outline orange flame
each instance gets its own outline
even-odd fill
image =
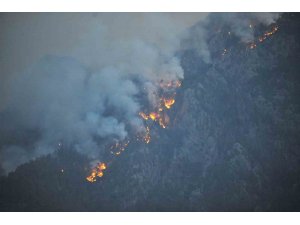
[[[159,114],[155,112],[151,112],[149,115],[150,119],[154,121],[155,121],[160,117]]]
[[[98,163],[92,170],[89,176],[86,177],[86,180],[92,183],[96,181],[97,179],[97,177],[103,177],[104,174],[103,169],[104,171],[107,167],[105,163]]]
[[[110,147],[111,151],[111,153],[115,155],[120,155],[124,150],[125,152],[126,147],[128,146],[130,141],[128,139],[127,141],[117,142],[113,145]]]
[[[140,112],[139,114],[144,120],[148,120],[149,118],[150,117],[143,112]]]
[[[162,81],[159,83],[161,90],[157,93],[163,93],[160,97],[156,94],[155,96],[159,97],[158,105],[154,106],[154,110],[148,114],[143,112],[139,112],[139,116],[145,121],[145,131],[141,133],[137,133],[136,140],[139,141],[141,140],[148,144],[151,142],[150,127],[147,125],[149,120],[158,123],[160,127],[165,128],[168,126],[170,119],[165,110],[171,108],[175,103],[175,88],[181,87],[181,83],[178,79],[174,81],[167,81],[169,82]],[[98,177],[104,177],[104,171],[107,167],[105,163],[98,163],[91,171],[90,175],[86,177],[86,180],[92,183],[96,181]],[[129,140],[125,141],[118,141],[110,147],[110,150],[113,155],[117,156],[121,154],[129,144]],[[173,97],[165,97],[164,94],[167,94],[167,96],[173,95]]]
[[[166,99],[168,98],[163,98],[164,104],[167,109],[170,109],[175,102],[175,99],[174,98]]]
[[[259,37],[257,42],[253,42],[249,44],[249,48],[252,49],[256,48],[257,47],[257,43],[261,43],[265,41],[268,37],[276,33],[278,30],[279,29],[278,26],[274,26],[271,30],[272,31],[268,31],[266,32],[261,36]]]

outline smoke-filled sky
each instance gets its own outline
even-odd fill
[[[0,166],[7,172],[14,170],[17,166],[32,159],[55,151],[59,142],[94,159],[101,155],[101,142],[108,138],[123,140],[131,131],[144,130],[138,113],[145,103],[139,100],[142,95],[147,96],[149,105],[155,104],[155,100],[151,98],[151,93],[155,92],[157,82],[164,80],[168,81],[185,79],[177,53],[183,47],[195,48],[205,62],[209,63],[211,57],[206,44],[207,23],[212,14],[206,13],[6,13],[0,15],[1,36],[0,41],[0,81]],[[231,13],[218,15],[220,20],[227,22],[233,33],[243,41],[250,41],[254,35],[247,28],[250,22],[269,24],[278,18],[279,14],[269,13],[251,13],[243,14]],[[185,39],[196,32],[197,39],[190,38],[191,42],[182,44]]]

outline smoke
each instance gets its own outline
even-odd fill
[[[273,23],[279,18],[280,14],[281,13],[260,13],[256,12],[258,13],[230,13],[220,14],[220,19],[224,21],[225,23],[229,25],[230,30],[244,42],[248,42],[253,41],[254,35],[254,26],[258,24],[269,25]]]
[[[181,40],[193,36],[190,46],[196,49],[206,62],[210,62],[210,53],[207,46],[208,25],[213,15],[206,13],[24,13],[26,14],[0,14],[0,23],[2,34],[0,41],[0,65],[2,69],[0,87],[0,163],[6,172],[12,171],[21,164],[40,156],[54,152],[61,143],[66,147],[74,149],[95,160],[102,155],[102,143],[110,139],[124,140],[132,132],[142,131],[144,129],[138,113],[145,103],[140,101],[140,95],[145,93],[150,104],[156,105],[154,94],[157,90],[157,85],[161,80],[170,81],[184,78],[184,72],[176,55],[182,46]],[[243,28],[253,21],[266,24],[272,23],[279,14],[266,13],[230,14],[215,15],[232,27],[232,31],[243,40],[250,40],[253,34]]]
[[[162,80],[169,81],[183,79],[183,72],[179,60],[175,55],[180,47],[180,40],[186,33],[188,28],[208,14],[144,13],[133,14],[127,13],[102,13],[96,14],[82,13],[48,14],[2,14],[0,23],[4,34],[1,40],[1,63],[3,70],[1,77],[2,82],[0,104],[0,119],[1,123],[0,134],[0,144],[1,166],[8,172],[13,170],[19,165],[40,156],[54,152],[61,143],[68,148],[73,148],[94,160],[101,156],[102,143],[109,139],[124,140],[130,132],[143,131],[143,125],[138,113],[143,103],[139,101],[141,95],[145,90],[151,104],[156,104],[150,97],[152,93],[156,91],[156,83]]]
[[[204,62],[209,63],[211,62],[211,56],[208,45],[209,39],[209,35],[212,31],[212,24],[216,24],[221,27],[227,27],[228,31],[230,31],[232,35],[234,35],[241,41],[246,43],[254,41],[254,27],[261,24],[267,26],[275,22],[280,17],[281,13],[275,13],[263,12],[265,13],[257,12],[247,13],[213,13],[208,16],[203,20],[199,21],[193,28],[188,38],[188,42],[185,47],[195,49],[200,57],[201,56]]]

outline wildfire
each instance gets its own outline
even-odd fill
[[[111,153],[112,154],[117,156],[121,154],[124,150],[125,152],[126,147],[128,146],[130,141],[128,140],[124,141],[118,142],[120,141],[118,141],[110,147]]]
[[[175,99],[173,98],[168,98],[170,99],[164,98],[163,97],[164,104],[167,109],[170,109],[175,102]]]
[[[158,104],[155,108],[156,108],[156,110],[149,113],[149,114],[142,112],[138,114],[146,121],[150,119],[151,120],[158,123],[160,127],[165,128],[166,128],[169,123],[170,120],[168,115],[167,114],[164,110],[166,109],[170,109],[175,103],[175,93],[176,95],[175,88],[181,87],[181,83],[179,80],[175,80],[177,81],[165,82],[161,81],[160,86],[162,89],[162,96]],[[149,143],[150,139],[148,138],[144,138],[145,143]],[[147,129],[147,133],[151,132],[150,131],[148,126]]]
[[[157,101],[156,105],[153,105],[151,109],[144,112],[139,112],[139,115],[144,121],[143,129],[145,129],[143,133],[139,132],[135,136],[136,141],[142,141],[147,144],[149,144],[151,140],[150,128],[153,124],[157,123],[162,129],[167,128],[170,122],[170,118],[167,113],[168,110],[172,108],[175,103],[175,97],[176,93],[175,90],[181,86],[181,80],[168,80],[170,81],[163,80],[159,81],[161,82],[153,83],[159,89],[153,93],[153,96]],[[98,163],[91,171],[89,176],[86,177],[86,180],[92,183],[96,181],[98,177],[100,178],[104,176],[104,170],[106,170],[107,166],[105,163]],[[118,141],[113,144],[110,148],[111,153],[115,156],[117,156],[124,152],[129,143],[129,139],[125,141]],[[259,43],[261,43],[269,37],[278,31],[278,26],[274,26],[271,30],[266,32],[255,41],[246,45],[251,49],[255,49]],[[225,48],[222,53],[223,56],[229,52],[229,50]],[[251,24],[249,26],[251,29],[255,27]],[[227,35],[231,35],[230,30]]]
[[[259,40],[258,38],[259,42],[263,42],[265,40],[270,36],[277,32],[278,30],[278,26],[274,26],[276,27],[273,27],[271,31],[264,33],[264,35],[260,37],[259,36]]]
[[[149,115],[145,114],[144,112],[140,112],[139,115],[145,120],[151,119],[153,121],[157,121],[159,119],[160,115],[159,113],[154,112],[150,112]],[[159,110],[160,113],[162,110]]]
[[[150,128],[152,124],[156,123],[162,128],[166,128],[170,122],[170,118],[166,112],[166,110],[170,109],[175,103],[175,89],[180,87],[182,83],[178,80],[173,81],[161,81],[159,84],[160,89],[153,95],[158,98],[157,105],[154,105],[152,110],[148,113],[143,112],[139,112],[139,116],[145,121],[144,124],[145,130],[141,133],[142,132],[137,133],[135,137],[136,141],[142,141],[147,144],[149,144],[151,140]],[[96,181],[98,177],[100,178],[104,176],[104,171],[106,168],[106,163],[98,163],[91,171],[90,175],[86,177],[86,180],[92,183]],[[114,143],[114,144],[110,146],[110,152],[115,156],[119,156],[123,152],[124,152],[126,148],[129,144],[129,139],[124,141],[118,141]]]
[[[106,164],[104,163],[98,163],[92,170],[89,176],[86,177],[86,180],[92,183],[96,181],[97,179],[97,177],[103,177],[104,173],[103,171],[107,168]]]
[[[167,126],[169,122],[169,118],[167,114],[163,114],[165,115],[159,119],[159,125],[163,128],[165,129]]]
[[[262,36],[258,37],[258,40],[253,42],[249,44],[249,48],[252,49],[256,48],[258,43],[262,43],[263,42],[269,37],[276,33],[278,30],[279,29],[278,26],[274,26],[271,30],[272,31],[269,31],[265,32]]]
[[[151,112],[149,115],[150,119],[154,121],[155,121],[160,117],[159,114],[155,112]]]
[[[143,112],[140,112],[139,114],[144,120],[148,120],[149,118],[150,117]]]

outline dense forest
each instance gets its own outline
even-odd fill
[[[152,140],[149,144],[137,143],[128,146],[125,152],[110,164],[104,176],[93,183],[87,182],[85,178],[90,170],[89,159],[72,149],[60,146],[54,154],[41,157],[20,166],[13,172],[0,177],[0,211],[296,211],[300,210],[300,68],[300,14],[284,13],[275,24],[268,26],[260,25],[255,27],[255,39],[276,26],[278,31],[252,49],[246,43],[239,41],[235,35],[230,35],[226,21],[217,24],[213,19],[207,25],[210,29],[208,36],[208,47],[211,54],[211,60],[205,63],[194,48],[185,48],[177,53],[184,71],[184,79],[176,97],[176,103],[170,114],[172,121],[169,127],[163,130],[158,126],[153,128]],[[193,42],[198,39],[193,35]],[[192,29],[198,29],[196,24]]]

